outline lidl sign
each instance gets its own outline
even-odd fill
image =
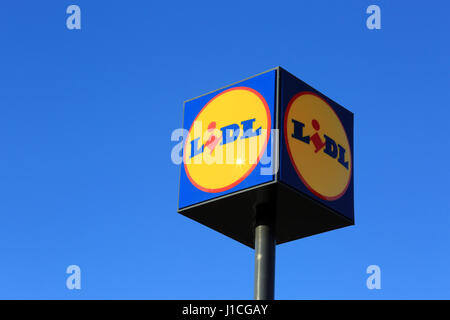
[[[184,147],[184,166],[185,172],[191,183],[200,190],[212,194],[227,191],[237,186],[253,172],[267,146],[271,130],[271,112],[267,102],[259,92],[249,87],[238,86],[225,90],[216,95],[200,110],[189,130],[189,134]],[[255,151],[247,148],[240,152],[235,152],[240,145],[245,146],[256,145]],[[246,161],[252,156],[256,157],[251,161]],[[229,160],[228,165],[226,161],[228,156]],[[205,160],[209,157],[211,161]]]
[[[344,108],[283,69],[279,67],[185,102],[183,127],[187,133],[184,143],[180,180],[178,212],[253,248],[254,206],[257,198],[270,192],[276,199],[276,233],[277,243],[281,243],[353,224],[353,114]]]
[[[312,92],[305,91],[298,94],[291,99],[287,107],[284,118],[284,137],[287,149],[291,162],[303,184],[315,195],[322,199],[332,201],[340,198],[346,192],[351,180],[352,165],[350,144],[345,130],[338,116],[334,110],[324,99]]]

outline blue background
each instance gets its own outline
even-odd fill
[[[222,92],[231,88],[240,86],[252,88],[261,94],[267,103],[271,116],[271,128],[273,128],[276,120],[274,111],[275,105],[276,71],[274,70],[255,77],[219,90],[185,103],[184,114],[184,120],[183,127],[189,131],[197,115],[209,101]],[[260,162],[255,167],[252,172],[248,175],[246,179],[234,187],[228,190],[222,192],[212,193],[205,192],[198,189],[192,184],[187,176],[184,166],[181,167],[180,180],[179,208],[185,207],[218,197],[261,184],[272,181],[275,177],[272,175],[261,175],[261,167],[270,167],[269,163],[263,164]],[[272,154],[271,150],[272,140],[270,137],[267,144],[266,156],[270,156]]]
[[[391,299],[396,298],[450,298],[449,255],[450,238],[449,159],[450,52],[448,19],[449,1],[324,0],[306,1],[107,1],[4,1],[0,13],[1,68],[0,77],[0,298],[45,298],[252,299],[254,251],[177,213],[179,167],[171,163],[171,132],[182,125],[182,101],[279,65],[355,113],[355,226],[281,245],[277,249],[276,297],[280,299],[325,298]],[[82,9],[82,31],[69,31],[65,25],[67,5],[77,3]],[[70,291],[65,288],[66,269],[69,264],[78,264],[82,271],[82,290]],[[373,3],[381,6],[382,30],[366,29],[366,8]],[[366,268],[373,263],[381,267],[381,290],[366,289]]]
[[[353,144],[353,115],[350,111],[339,105],[330,98],[325,96],[299,79],[285,71],[281,70],[280,90],[281,100],[280,104],[281,116],[280,118],[282,138],[280,142],[280,167],[279,174],[280,180],[311,198],[330,208],[349,219],[350,221],[354,221],[354,187],[353,170],[354,172],[353,155],[354,151]],[[344,194],[339,198],[331,201],[322,199],[313,194],[309,189],[302,181],[298,175],[291,160],[287,149],[286,138],[284,134],[284,126],[286,114],[286,110],[293,97],[299,93],[304,91],[312,92],[323,98],[335,112],[341,122],[347,136],[351,152],[347,152],[347,157],[351,156],[351,173],[348,187]],[[324,132],[326,135],[326,127]]]

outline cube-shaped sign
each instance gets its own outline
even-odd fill
[[[254,247],[255,205],[259,198],[269,196],[276,205],[274,211],[276,230],[276,240],[278,244],[354,224],[353,193],[353,114],[349,111],[281,68],[277,67],[255,76],[185,102],[183,125],[185,135],[180,180],[178,212],[230,237],[250,247]]]

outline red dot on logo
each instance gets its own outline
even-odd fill
[[[216,122],[214,121],[210,123],[208,127],[208,131],[214,130],[216,127]]]
[[[318,121],[314,119],[313,121],[312,119],[312,125],[315,130],[319,130],[320,129],[320,125]]]

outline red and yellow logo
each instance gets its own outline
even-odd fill
[[[345,194],[351,179],[352,166],[350,145],[344,128],[336,113],[328,103],[317,95],[311,92],[301,92],[292,98],[288,105],[285,115],[284,124],[284,134],[288,152],[292,163],[299,177],[311,192],[320,198],[326,200],[335,200]]]
[[[247,87],[235,87],[219,93],[207,103],[198,114],[189,131],[184,148],[184,167],[187,175],[192,184],[202,191],[214,193],[228,190],[239,184],[251,173],[258,163],[266,148],[269,139],[271,126],[271,117],[269,108],[267,103],[261,94],[255,90]]]

